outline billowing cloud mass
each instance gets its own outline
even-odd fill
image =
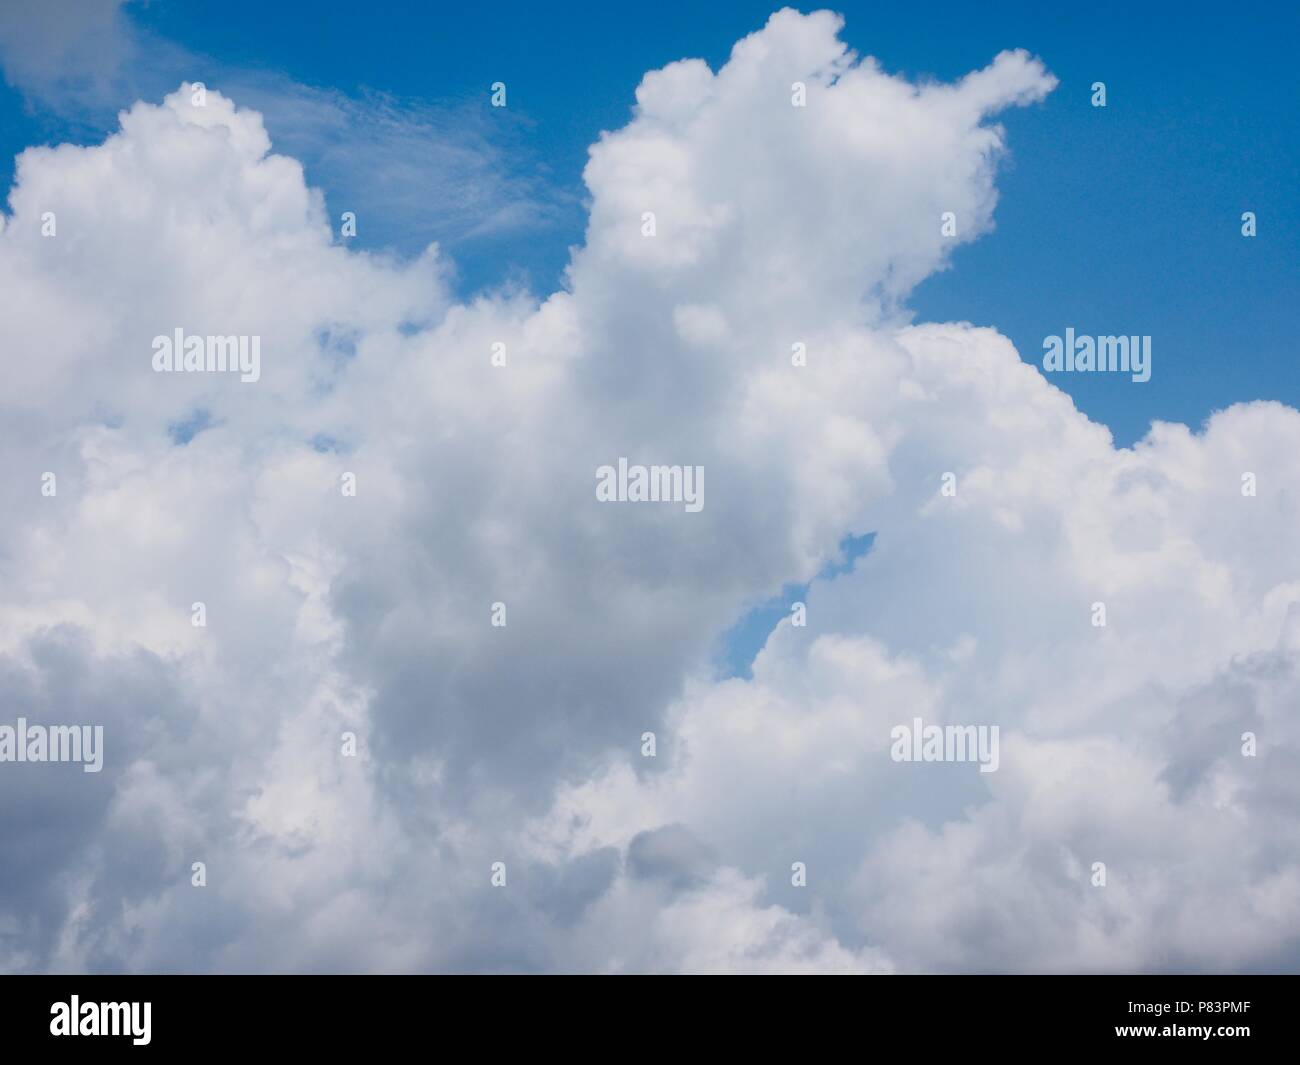
[[[274,153],[258,114],[211,90],[198,108],[188,88],[122,113],[120,131],[96,147],[33,148],[21,155],[0,238],[4,388],[0,390],[0,721],[102,724],[105,765],[0,764],[0,969],[19,971],[1083,971],[1294,968],[1299,934],[1300,413],[1272,402],[1230,407],[1197,432],[1165,423],[1122,450],[992,328],[911,322],[908,292],[993,224],[1003,109],[1042,100],[1056,82],[1036,58],[1010,51],[954,84],[910,84],[846,50],[835,15],[780,12],[717,70],[691,59],[645,75],[631,120],[590,149],[590,223],[559,293],[504,291],[456,303],[437,247],[411,261],[349,250],[295,160]],[[618,461],[704,466],[704,509],[597,502],[595,470]],[[914,720],[1000,726],[1000,767],[893,761],[890,729]],[[746,678],[719,678],[710,657],[720,635],[758,601],[807,581],[807,625],[777,624]],[[153,372],[152,340],[185,334],[260,336],[261,376]],[[845,571],[839,544],[870,531],[874,547]]]

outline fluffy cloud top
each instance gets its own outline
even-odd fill
[[[954,84],[911,85],[845,49],[835,15],[781,12],[738,45],[719,72],[691,59],[646,75],[630,122],[590,150],[590,223],[561,292],[450,299],[437,247],[412,262],[354,252],[339,240],[296,161],[274,153],[259,116],[212,91],[198,109],[186,85],[159,105],[137,103],[105,144],[24,152],[0,236],[6,388],[1,395],[0,719],[105,725],[105,767],[0,765],[0,967],[11,970],[348,970],[817,971],[1261,968],[1294,966],[1300,917],[1295,669],[1300,648],[1300,414],[1271,403],[1217,413],[1200,434],[1167,424],[1122,451],[992,329],[907,323],[907,293],[992,224],[1002,109],[1039,101],[1056,83],[1037,60],[1011,51]],[[776,626],[747,681],[713,676],[707,652],[737,616],[787,583],[810,581],[807,627]],[[891,761],[890,727],[914,719],[1001,726],[1000,771]],[[618,460],[706,467],[705,509],[597,503],[594,470]],[[173,332],[261,337],[261,377],[151,371],[151,341]],[[816,580],[845,535],[878,533],[852,572]],[[193,861],[206,863],[207,887],[190,886]],[[1241,757],[1244,731],[1258,736],[1258,757]]]

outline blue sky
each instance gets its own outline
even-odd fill
[[[958,3],[892,5],[850,2],[834,5],[846,17],[845,40],[892,72],[950,80],[980,66],[1005,47],[1023,47],[1042,57],[1061,83],[1045,104],[1006,115],[1011,153],[1000,177],[996,232],[958,251],[951,270],[927,280],[912,300],[918,318],[994,325],[1014,341],[1024,358],[1039,361],[1043,336],[1065,331],[1152,335],[1153,378],[1138,385],[1118,375],[1055,376],[1087,415],[1110,426],[1120,446],[1134,443],[1155,417],[1198,426],[1208,414],[1233,402],[1264,398],[1300,403],[1300,373],[1292,350],[1300,281],[1296,252],[1300,98],[1292,54],[1300,17],[1286,5],[1186,5],[1179,20],[1131,5],[1085,5],[1068,14],[1036,4],[1002,4],[991,10]],[[163,1],[126,7],[131,34],[147,48],[148,61],[122,64],[117,88],[158,97],[186,77],[255,87],[234,98],[265,107],[277,147],[304,160],[309,180],[325,190],[332,216],[361,201],[360,242],[413,252],[436,239],[453,255],[462,292],[513,281],[544,294],[558,285],[569,247],[581,240],[585,220],[581,174],[587,147],[603,131],[625,124],[640,75],[679,58],[700,56],[717,69],[738,37],[763,25],[771,4],[670,4],[634,15],[620,5],[503,3],[477,6],[286,3],[268,20],[264,3],[230,0],[216,18],[207,7]],[[27,144],[95,140],[115,124],[113,92],[24,94],[10,84],[1,94],[3,180],[11,180],[13,155]],[[352,124],[366,125],[381,100],[394,129],[382,146],[407,159],[375,190],[374,145],[358,151],[345,117],[325,129],[295,106],[304,91],[357,105]],[[428,170],[444,165],[428,145],[431,137],[470,146],[479,158],[430,185]],[[467,233],[461,220],[503,203],[505,217]],[[508,84],[508,111],[487,107],[488,86],[499,79]],[[1257,213],[1259,236],[1240,236],[1240,214]],[[1090,85],[1107,83],[1107,107],[1092,108]]]

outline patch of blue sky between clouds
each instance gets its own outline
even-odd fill
[[[802,584],[786,584],[779,594],[748,610],[721,638],[716,664],[720,679],[738,678],[751,679],[753,662],[782,618],[789,616],[794,603],[806,601],[812,581]],[[848,535],[840,542],[838,559],[827,563],[815,577],[815,581],[830,581],[851,571],[858,560],[866,555],[872,546],[875,536],[873,532],[860,535]]]
[[[175,446],[185,446],[200,433],[216,424],[213,419],[210,411],[204,408],[197,408],[181,421],[172,423],[168,427],[168,434]]]

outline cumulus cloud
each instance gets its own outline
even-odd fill
[[[992,224],[1003,109],[1039,101],[1056,83],[1038,60],[1010,51],[955,84],[911,85],[844,47],[837,16],[781,11],[715,71],[691,59],[645,76],[629,123],[591,147],[589,226],[560,290],[544,298],[512,289],[457,302],[437,247],[412,261],[346,249],[294,159],[275,153],[258,114],[213,91],[197,109],[186,85],[159,104],[136,103],[104,144],[24,152],[0,236],[4,526],[0,527],[0,717],[104,724],[108,770],[56,787],[53,766],[6,767],[5,889],[0,896],[0,967],[16,970],[898,971],[1271,967],[1295,957],[1294,672],[1300,629],[1295,541],[1300,415],[1275,403],[1232,407],[1198,433],[1165,424],[1122,451],[992,330],[908,321],[908,292]],[[776,626],[746,680],[714,677],[707,650],[747,607],[793,582],[810,583],[807,627]],[[1001,769],[892,762],[889,728],[911,718],[1002,727]],[[594,470],[619,459],[707,468],[705,509],[597,503]],[[261,336],[261,377],[151,372],[151,339],[174,331]],[[820,578],[846,535],[875,531],[875,545],[849,572]],[[1240,756],[1241,732],[1258,734],[1259,757]],[[191,862],[207,864],[207,887],[190,886]],[[1092,862],[1107,862],[1107,887],[1091,886]],[[939,495],[942,472],[957,474],[957,496]],[[1257,474],[1259,496],[1240,494],[1244,470]],[[1090,625],[1093,602],[1107,603],[1108,626]]]

